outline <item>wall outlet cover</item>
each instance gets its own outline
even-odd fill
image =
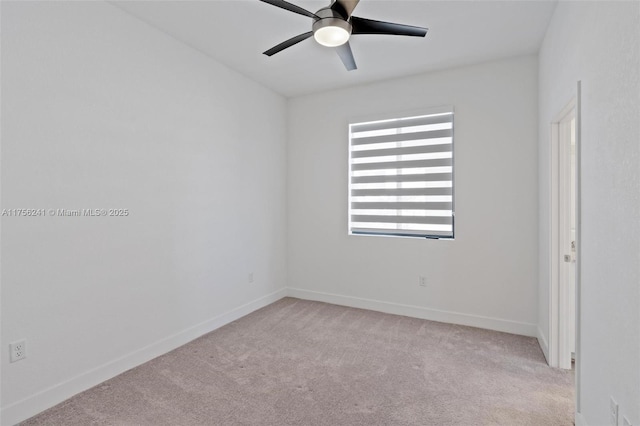
[[[10,344],[10,362],[16,362],[26,358],[26,340],[23,340],[11,343]]]

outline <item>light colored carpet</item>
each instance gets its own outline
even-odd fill
[[[573,425],[573,376],[571,372],[549,368],[535,339],[526,337],[290,298],[285,298],[137,368],[130,370],[28,420],[23,425],[325,425],[439,425]]]

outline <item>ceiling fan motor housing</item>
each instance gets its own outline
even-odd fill
[[[314,14],[321,19],[315,19],[312,26],[312,30],[314,34],[319,30],[326,27],[336,27],[341,28],[351,34],[352,30],[351,24],[340,14],[332,9],[327,7],[319,10]]]

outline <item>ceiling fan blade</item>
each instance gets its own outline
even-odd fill
[[[424,37],[429,29],[425,28],[394,23],[373,20],[351,16],[352,34],[375,34],[394,35],[411,36]]]
[[[320,19],[314,13],[310,12],[303,8],[287,2],[283,0],[259,0],[261,1],[275,6],[286,10],[306,16],[313,18]]]
[[[348,42],[336,47],[336,52],[337,52],[345,67],[349,71],[357,69],[355,61],[349,42]]]
[[[348,19],[359,2],[359,0],[334,0],[330,7],[331,9],[340,14],[346,19]]]
[[[314,32],[310,31],[291,38],[262,53],[268,56],[271,56],[279,52],[300,42],[312,36]]]

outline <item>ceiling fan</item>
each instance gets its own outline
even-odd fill
[[[313,13],[303,8],[282,0],[259,0],[261,1],[313,19],[312,30],[289,39],[264,52],[266,56],[271,56],[312,36],[321,45],[335,48],[346,69],[350,71],[357,68],[353,54],[350,47],[349,40],[351,35],[369,34],[396,35],[424,37],[427,32],[426,28],[373,20],[352,16],[353,11],[360,0],[333,0],[330,6],[322,8]]]

